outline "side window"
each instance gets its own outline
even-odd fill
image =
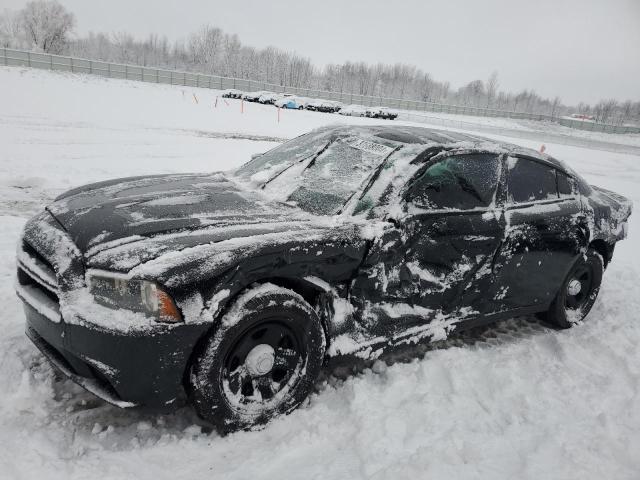
[[[558,193],[561,197],[564,196],[570,196],[574,194],[574,184],[573,179],[568,176],[562,172],[556,170],[557,180]]]
[[[480,154],[456,155],[447,157],[431,165],[416,181],[408,193],[407,200],[421,207],[433,209],[448,209],[465,210],[490,206],[493,201],[499,177],[500,162],[498,156],[491,154]]]
[[[554,199],[558,199],[556,180],[556,171],[554,168],[535,161],[522,158],[508,157],[508,174],[507,181],[508,199],[509,203],[525,203],[534,201]]]

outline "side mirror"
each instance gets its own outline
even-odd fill
[[[251,156],[251,160],[253,160],[262,155],[264,154],[262,153],[255,153],[257,154],[252,154]]]

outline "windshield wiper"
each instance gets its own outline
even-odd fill
[[[375,181],[377,180],[385,166],[387,165],[388,160],[392,155],[403,147],[403,145],[400,145],[392,150],[380,163],[376,168],[369,178],[358,199],[361,200],[368,191]],[[341,214],[350,201],[358,191],[357,189],[351,193],[340,208],[335,211],[334,215]]]
[[[264,183],[259,189],[263,189],[271,182],[287,171],[296,164],[299,164],[311,158],[308,165],[302,170],[304,171],[308,169],[312,165],[313,165],[318,157],[327,150],[327,148],[336,140],[330,140],[327,144],[316,153],[306,157],[302,158],[302,159],[292,163]]]
[[[403,145],[400,145],[392,150],[383,160],[370,177],[367,183],[358,199],[361,200],[365,195],[380,175],[382,171],[387,164],[389,159],[392,155],[403,147]]]

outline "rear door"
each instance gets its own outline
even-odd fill
[[[505,237],[494,263],[495,282],[492,293],[498,312],[522,308],[540,309],[549,305],[554,298],[567,272],[579,253],[580,247],[584,240],[584,227],[581,223],[581,207],[573,179],[561,171],[546,163],[532,158],[514,156],[506,158],[506,191],[505,218],[506,224]]]

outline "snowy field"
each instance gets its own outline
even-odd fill
[[[399,118],[418,120],[422,119],[422,122],[444,125],[448,124],[452,125],[458,123],[470,128],[475,126],[489,128],[497,130],[502,129],[510,131],[530,134],[535,132],[539,135],[549,135],[554,136],[562,140],[562,144],[571,143],[572,139],[587,140],[610,143],[614,144],[613,151],[623,150],[623,146],[640,147],[640,134],[613,134],[581,130],[561,125],[554,122],[496,117],[486,117],[467,115],[450,114],[438,112],[427,112],[403,111]]]
[[[63,190],[88,182],[129,175],[230,169],[248,160],[251,155],[317,126],[333,122],[374,123],[380,122],[311,112],[283,111],[279,123],[274,107],[246,103],[243,113],[237,101],[216,100],[216,91],[147,84],[12,68],[0,68],[0,300],[4,310],[0,331],[0,479],[234,479],[479,478],[502,479],[640,479],[640,240],[638,212],[631,217],[630,237],[618,246],[597,302],[586,322],[568,331],[553,331],[530,319],[511,319],[463,342],[455,339],[411,362],[381,365],[343,380],[329,378],[301,409],[260,431],[236,433],[223,438],[203,430],[189,407],[163,417],[111,407],[56,374],[23,334],[24,316],[13,289],[15,243],[25,220]],[[592,183],[624,194],[640,205],[640,156],[547,144],[547,152],[565,160]],[[537,149],[541,143],[530,139],[514,142]]]

